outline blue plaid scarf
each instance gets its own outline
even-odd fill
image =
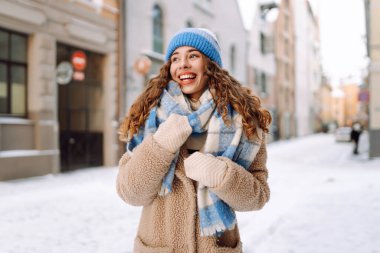
[[[128,152],[132,152],[134,148],[140,144],[145,136],[154,134],[160,124],[166,120],[171,113],[187,116],[190,124],[193,130],[192,135],[196,135],[207,131],[207,137],[204,145],[200,152],[213,155],[226,157],[240,165],[244,168],[248,169],[257,153],[259,148],[259,144],[248,140],[243,133],[242,122],[242,117],[229,106],[229,117],[232,121],[229,127],[224,123],[222,118],[215,108],[215,104],[210,92],[207,89],[200,98],[201,106],[196,111],[192,111],[188,101],[183,94],[178,84],[174,82],[170,82],[164,90],[159,103],[156,107],[152,109],[145,123],[145,126],[140,129],[139,133],[135,134],[127,144],[127,148]],[[197,191],[197,197],[200,221],[201,236],[222,235],[223,231],[233,229],[236,224],[236,217],[233,209],[205,186],[199,185]],[[172,191],[172,184],[179,152],[177,152],[163,181],[159,195],[164,196]]]

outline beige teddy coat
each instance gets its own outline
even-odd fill
[[[119,163],[119,172],[117,178],[117,190],[119,195],[126,203],[143,207],[133,253],[140,253],[234,253],[243,252],[237,225],[234,230],[226,231],[220,238],[212,237],[201,237],[200,233],[196,194],[196,183],[185,175],[184,164],[184,159],[189,156],[187,149],[183,146],[180,151],[173,183],[173,191],[164,197],[158,195],[163,178],[168,170],[174,155],[159,145],[151,135],[143,141],[134,151],[132,155],[124,154]],[[256,140],[261,144],[255,158],[248,171],[227,158],[217,157],[227,163],[227,171],[222,183],[216,187],[210,189],[236,211],[248,211],[261,209],[269,199],[270,193],[267,181],[268,174],[266,166],[267,151],[264,137]]]

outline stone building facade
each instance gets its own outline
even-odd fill
[[[117,33],[119,18],[119,1],[113,0],[96,1],[74,0],[55,1],[41,0],[28,0],[20,1],[0,0],[0,176],[0,180],[34,176],[92,166],[115,165],[118,159],[117,124],[117,84],[119,75],[118,62],[119,38]]]
[[[295,31],[293,1],[291,0],[282,0],[279,5],[279,12],[275,27],[275,57],[276,65],[275,88],[275,97],[277,112],[276,117],[278,124],[278,132],[277,134],[279,139],[287,139],[296,136],[295,111],[296,111],[295,104],[295,65]]]
[[[276,72],[274,40],[274,30],[278,14],[278,4],[274,1],[258,1],[255,7],[253,22],[249,33],[248,60],[247,66],[248,70],[248,86],[251,87],[260,98],[264,107],[269,110],[272,116],[272,123],[270,129],[271,135],[268,136],[270,140],[277,140],[278,124],[276,115],[277,111],[275,97],[276,99],[275,80]]]
[[[364,0],[366,16],[367,45],[367,52],[370,59],[369,69],[369,96],[370,94],[369,103],[369,133],[370,137],[369,154],[370,157],[380,157],[380,85],[379,87],[380,79],[380,6],[380,0]]]
[[[296,109],[295,113],[296,127],[296,136],[304,136],[313,133],[320,128],[321,123],[321,119],[319,118],[321,106],[318,96],[321,85],[322,76],[321,65],[319,31],[319,21],[312,8],[308,0],[293,1],[294,5],[295,27],[295,81],[295,97]]]

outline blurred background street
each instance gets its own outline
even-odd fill
[[[268,164],[272,193],[271,200],[265,208],[258,212],[239,213],[238,218],[245,252],[252,253],[368,253],[380,252],[380,191],[380,24],[380,0],[143,0],[0,0],[0,252],[28,253],[33,252],[131,252],[141,208],[128,206],[118,198],[115,188],[118,161],[125,151],[125,144],[118,140],[118,127],[136,98],[144,89],[149,79],[155,76],[164,62],[167,44],[174,33],[185,27],[204,27],[214,32],[219,40],[224,69],[260,97],[263,107],[269,110],[273,118],[268,139]],[[358,152],[354,149],[355,137],[359,137]]]
[[[165,51],[169,40],[177,31],[185,27],[205,27],[215,33],[220,44],[223,67],[243,85],[250,88],[261,100],[262,105],[272,114],[272,120],[268,141],[273,142],[306,136],[316,133],[333,133],[342,128],[350,129],[355,122],[371,136],[369,140],[368,157],[380,157],[380,110],[379,69],[380,19],[379,0],[225,0],[222,4],[212,0],[171,1],[83,0],[60,0],[56,1],[40,0],[0,0],[0,180],[6,180],[66,172],[96,166],[115,166],[125,150],[125,145],[118,140],[118,127],[134,101],[145,88],[148,80],[156,75],[163,64]],[[179,15],[178,10],[187,10]]]
[[[359,157],[352,155],[352,143],[337,143],[331,134],[319,134],[293,140],[289,140],[273,143],[268,146],[269,157],[268,166],[270,173],[271,201],[259,212],[238,213],[238,220],[245,252],[254,253],[276,253],[293,252],[310,253],[314,252],[325,253],[348,252],[373,253],[380,252],[379,226],[380,222],[380,159],[368,160],[366,156],[366,135],[362,138]],[[111,252],[115,253],[132,252],[132,247],[141,209],[123,203],[117,196],[115,188],[116,166],[107,168],[87,169],[68,173],[4,182],[0,182],[0,252],[50,252],[54,253],[73,252]]]

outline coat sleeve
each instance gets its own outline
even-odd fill
[[[227,163],[227,172],[221,184],[216,187],[210,189],[232,208],[236,211],[248,211],[261,209],[270,198],[270,190],[267,182],[268,174],[266,166],[267,154],[265,140],[264,138],[256,156],[249,169],[247,170],[229,159],[224,157],[217,157],[223,160]]]
[[[163,178],[169,169],[171,163],[175,155],[171,153],[162,147],[150,136],[145,139],[134,151],[132,156],[126,153],[122,157],[119,162],[119,170],[116,183],[119,196],[126,202],[131,205],[142,206],[146,205],[152,202],[157,195],[161,187]]]

